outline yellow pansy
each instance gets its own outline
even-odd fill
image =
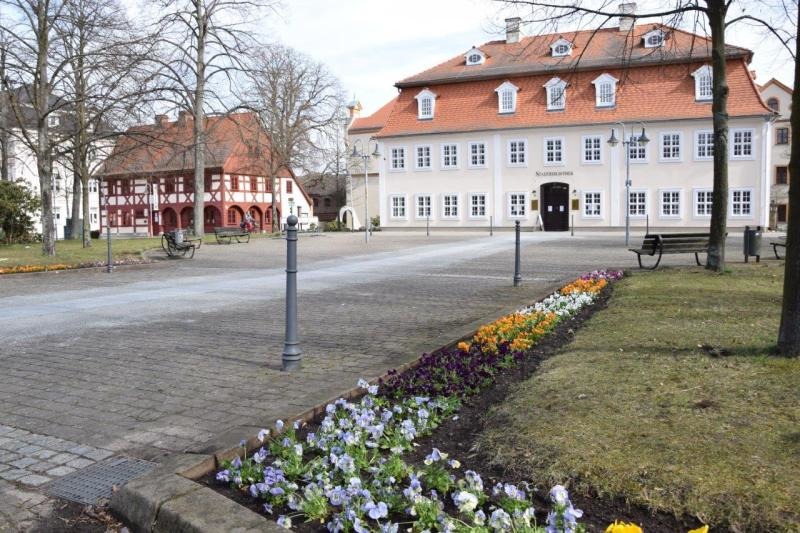
[[[607,533],[643,533],[643,530],[638,525],[631,523],[627,523],[615,521],[614,523],[609,525],[605,531]]]

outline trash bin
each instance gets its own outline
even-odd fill
[[[748,262],[750,256],[755,256],[757,262],[760,262],[760,253],[763,229],[761,226],[752,227],[750,226],[745,226],[744,235],[744,244],[743,242],[745,262]]]
[[[182,230],[175,230],[171,233],[173,233],[173,237],[176,244],[179,244],[183,243],[184,239],[184,234]]]

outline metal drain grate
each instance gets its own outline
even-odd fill
[[[100,498],[111,498],[113,485],[119,486],[149,471],[157,465],[148,461],[122,456],[112,457],[51,482],[45,486],[45,492],[54,496],[88,505],[96,504]]]

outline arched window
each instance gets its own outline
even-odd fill
[[[506,81],[495,89],[495,91],[498,95],[498,113],[512,113],[516,111],[516,107],[518,87],[507,81]]]
[[[557,77],[554,77],[544,85],[547,95],[547,110],[558,110],[565,109],[566,97],[566,82]]]
[[[418,119],[431,119],[434,117],[435,109],[435,101],[436,95],[428,89],[426,88],[415,97],[418,102]]]
[[[709,101],[713,99],[713,73],[712,68],[708,65],[703,65],[691,74],[695,79],[695,96],[697,101]]]
[[[771,109],[776,112],[780,111],[779,99],[772,97],[767,100],[767,106]]]
[[[618,80],[609,74],[605,73],[592,81],[596,88],[596,107],[610,107],[615,105],[615,98],[616,84]]]

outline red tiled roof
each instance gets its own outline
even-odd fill
[[[518,43],[508,44],[504,41],[492,41],[478,47],[487,57],[483,64],[467,66],[463,53],[427,70],[404,79],[396,84],[400,88],[450,82],[511,76],[525,74],[546,73],[607,68],[711,60],[711,39],[680,30],[657,24],[637,25],[630,34],[614,28],[532,36],[521,39]],[[666,34],[663,47],[645,48],[642,43],[642,36],[656,29],[660,29]],[[571,56],[552,57],[550,46],[562,37],[573,44]],[[752,51],[727,44],[726,57],[751,57]]]
[[[118,141],[111,155],[104,163],[102,174],[108,176],[142,175],[168,172],[172,173],[194,170],[193,119],[188,117],[177,121],[131,127]],[[218,168],[231,173],[258,175],[268,175],[269,140],[254,113],[237,113],[229,115],[207,117],[206,122],[206,141],[205,164],[207,169]]]
[[[379,130],[385,125],[391,113],[392,109],[398,98],[396,96],[371,115],[355,119],[349,128],[349,132],[353,133],[361,131]]]
[[[420,134],[588,124],[621,121],[651,121],[669,119],[711,118],[711,104],[695,102],[694,78],[690,74],[702,63],[671,64],[672,65],[562,73],[560,77],[568,82],[565,110],[547,112],[545,84],[552,78],[553,74],[544,74],[428,86],[437,95],[434,119],[419,120],[416,97],[419,89],[409,88],[403,90],[385,127],[378,132],[379,137]],[[744,59],[730,59],[728,63],[728,79],[729,89],[728,112],[730,116],[749,116],[770,114],[762,100]],[[620,80],[617,90],[615,107],[607,109],[597,108],[595,104],[595,87],[591,82],[605,71]],[[515,113],[499,114],[496,89],[506,78],[519,88]]]

